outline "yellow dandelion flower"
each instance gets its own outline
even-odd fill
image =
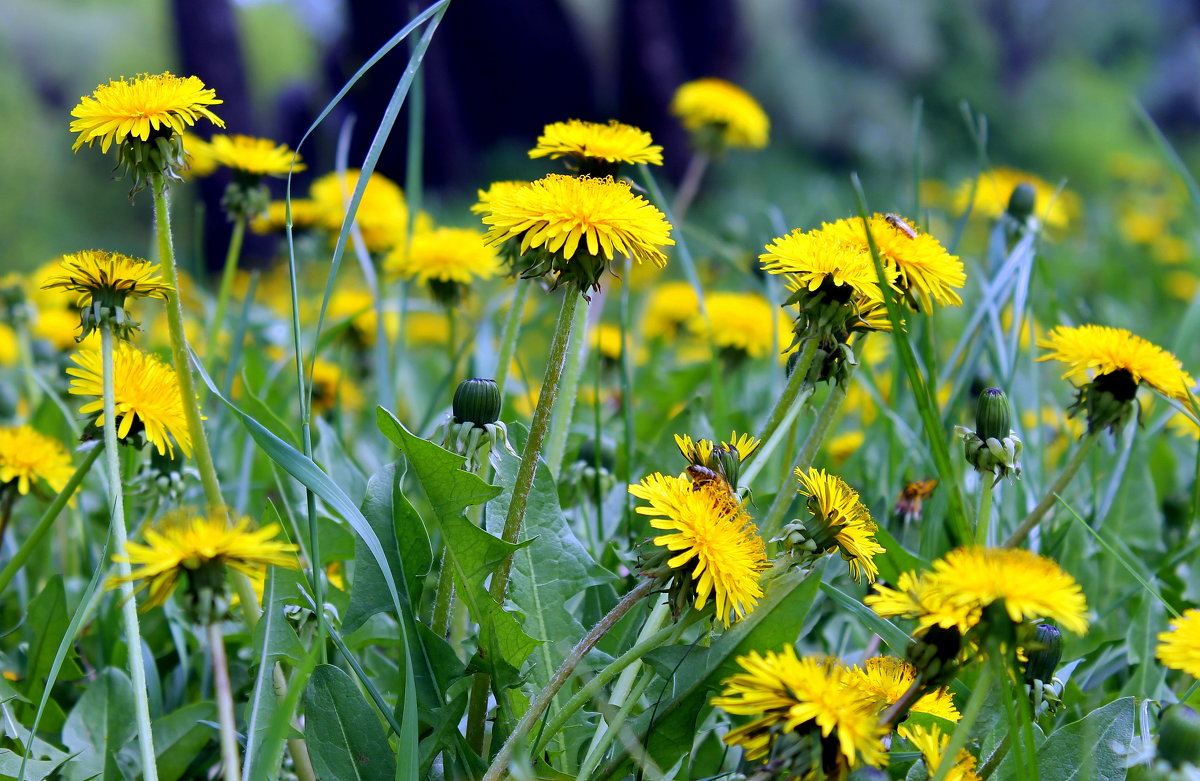
[[[158,75],[142,74],[129,81],[123,79],[98,86],[91,96],[83,96],[70,114],[77,119],[71,122],[70,131],[79,134],[73,146],[74,151],[100,140],[102,153],[107,153],[113,144],[123,144],[130,136],[147,142],[153,133],[180,133],[203,117],[222,129],[225,123],[207,108],[223,102],[195,76],[177,77],[168,72]]]
[[[426,311],[412,311],[407,314],[403,336],[409,346],[441,346],[447,343],[449,335],[449,322],[448,317],[444,312]]]
[[[397,277],[435,286],[442,283],[467,286],[473,281],[497,276],[502,270],[499,258],[494,248],[484,242],[483,234],[473,229],[441,227],[433,230],[416,233],[412,238],[411,246],[394,248],[384,261],[384,269]]]
[[[770,304],[764,296],[754,293],[715,292],[705,296],[706,318],[697,312],[688,322],[688,328],[695,335],[711,342],[720,350],[727,350],[737,355],[760,359],[779,351],[790,340],[791,323],[781,309]]]
[[[895,287],[913,297],[913,303],[928,311],[934,301],[943,306],[959,306],[963,302],[956,291],[965,285],[966,277],[963,263],[957,256],[949,254],[935,237],[920,230],[914,223],[894,214],[874,214],[867,223],[884,267],[897,273]],[[867,234],[861,218],[856,217],[823,224],[819,232],[848,246],[869,253]]]
[[[798,658],[792,646],[786,646],[779,652],[768,651],[764,656],[755,651],[736,659],[742,671],[724,680],[722,695],[712,698],[711,703],[731,714],[755,717],[752,721],[727,733],[723,742],[744,748],[748,760],[762,759],[770,753],[774,741],[789,733],[820,733],[823,751],[820,758],[829,777],[845,777],[839,769],[852,768],[862,763],[876,767],[886,766],[887,756],[881,741],[887,729],[879,724],[875,703],[844,683],[848,672],[834,660],[814,657]],[[802,777],[808,777],[802,768],[793,768]]]
[[[336,364],[317,358],[312,366],[312,408],[320,413],[327,413],[338,407],[352,411],[361,409],[364,403],[364,397],[354,382],[346,378],[341,368]]]
[[[865,441],[865,432],[859,428],[848,432],[841,433],[829,439],[824,450],[835,465],[840,465],[861,448]]]
[[[647,339],[656,339],[673,340],[692,318],[699,313],[699,303],[694,287],[688,282],[666,282],[657,286],[651,291],[642,320],[642,330]]]
[[[1064,378],[1089,379],[1098,380],[1102,377],[1131,380],[1135,386],[1144,382],[1168,398],[1186,401],[1188,389],[1195,383],[1190,375],[1183,370],[1181,362],[1171,353],[1123,329],[1094,325],[1084,325],[1076,327],[1057,326],[1043,339],[1038,339],[1038,346],[1052,351],[1036,359],[1040,361],[1057,360],[1067,366]]]
[[[145,544],[126,542],[124,554],[114,554],[114,560],[127,562],[134,566],[129,576],[110,578],[107,584],[110,589],[126,582],[143,581],[141,588],[149,588],[148,597],[143,609],[164,605],[183,575],[190,577],[212,563],[222,564],[254,578],[264,566],[277,566],[293,569],[300,568],[296,556],[299,546],[274,540],[281,530],[278,524],[272,523],[251,531],[249,518],[242,517],[231,527],[224,511],[209,515],[181,512],[170,517],[156,528],[149,528],[145,534]]]
[[[20,349],[18,336],[12,328],[6,324],[0,323],[0,367],[10,367],[16,365],[20,357]]]
[[[1056,188],[1041,178],[1029,173],[1009,168],[999,167],[981,173],[976,181],[968,180],[961,183],[955,192],[953,206],[955,212],[961,214],[970,206],[973,213],[994,219],[1006,212],[1013,190],[1022,183],[1027,183],[1034,189],[1035,197],[1033,215],[1051,228],[1064,229],[1081,214],[1081,206],[1077,194],[1065,189],[1055,196]],[[973,186],[976,182],[974,200],[971,200]]]
[[[929,728],[918,726],[906,726],[901,728],[901,734],[921,752],[929,776],[932,777],[938,772],[951,739],[950,735],[943,733],[936,725]],[[975,772],[977,760],[967,749],[960,749],[953,766],[944,777],[948,781],[980,781],[981,777]]]
[[[286,177],[290,171],[303,171],[306,166],[299,161],[299,157],[286,145],[268,139],[237,134],[231,135],[214,135],[209,142],[212,159],[218,164],[255,179],[265,176]]]
[[[469,208],[472,213],[482,215],[490,213],[492,201],[510,196],[518,190],[530,184],[525,181],[506,180],[492,183],[486,190],[477,190],[477,202]]]
[[[580,289],[597,288],[600,276],[619,253],[638,262],[666,266],[666,256],[659,247],[675,244],[670,237],[671,227],[661,212],[639,195],[634,195],[627,183],[603,178],[550,175],[525,187],[516,189],[491,201],[491,209],[481,220],[490,227],[484,240],[496,246],[509,242],[517,244],[522,255],[535,248],[546,255],[525,272],[526,277],[555,271],[559,279],[570,278]]]
[[[401,188],[382,174],[372,173],[365,188],[356,213],[356,220],[367,248],[373,252],[384,252],[403,242],[407,233],[408,208]],[[361,171],[352,168],[342,176],[335,171],[317,179],[310,188],[310,199],[314,202],[320,224],[333,234],[340,231],[350,199],[357,185]]]
[[[713,132],[724,147],[762,148],[767,144],[770,125],[769,119],[757,101],[743,89],[724,80],[713,78],[704,78],[682,84],[675,92],[670,108],[671,112],[680,118],[683,125],[690,132]]]
[[[148,297],[166,300],[168,294],[175,290],[162,279],[160,266],[139,258],[128,257],[119,253],[96,250],[87,250],[62,256],[60,260],[60,273],[43,281],[43,287],[62,289],[80,294],[79,306],[87,306],[96,300],[104,306],[121,306],[127,297]]]
[[[644,163],[662,165],[662,147],[653,144],[650,134],[637,128],[611,120],[606,124],[594,123],[573,119],[546,125],[534,149],[529,151],[529,158],[549,157],[553,159],[570,156],[582,169],[591,167],[591,161],[601,161],[611,165]]]
[[[893,657],[873,657],[865,661],[862,668],[856,666],[849,670],[846,676],[845,683],[876,702],[877,708],[882,711],[896,702],[907,692],[916,679],[917,669],[905,660]],[[955,723],[961,718],[948,688],[943,687],[929,692],[920,698],[911,708],[912,712],[929,714]]]
[[[606,323],[600,323],[589,331],[589,344],[592,349],[597,351],[604,360],[615,362],[620,359],[622,348],[622,339],[620,326]],[[633,360],[635,364],[643,364],[647,360],[648,354],[645,346],[637,345],[633,351]]]
[[[67,351],[77,347],[76,337],[80,320],[79,314],[70,310],[57,308],[39,310],[31,329],[33,336],[46,341],[59,351]],[[93,334],[78,345],[99,349],[99,334]]]
[[[60,492],[72,476],[74,470],[69,452],[59,440],[41,434],[30,425],[0,427],[0,489],[7,485],[15,484],[18,494],[28,494],[37,480],[43,483],[56,493]]]
[[[883,302],[883,297],[874,265],[869,254],[856,245],[845,243],[821,231],[802,232],[798,229],[765,245],[765,252],[759,255],[760,264],[768,273],[784,276],[788,290],[793,292],[802,291],[815,292],[828,281],[834,288],[842,288],[846,301],[858,296],[874,302]],[[896,270],[887,268],[893,278]]]
[[[211,175],[218,169],[218,162],[213,158],[212,148],[208,141],[190,132],[184,132],[180,134],[187,162],[186,175],[204,178]]]
[[[1182,616],[1172,621],[1168,630],[1159,634],[1157,638],[1159,643],[1156,653],[1157,659],[1166,667],[1182,671],[1196,678],[1200,678],[1200,610],[1193,608],[1184,612]]]
[[[694,590],[696,609],[703,609],[710,596],[714,599],[717,618],[728,628],[732,620],[739,620],[752,611],[763,593],[757,579],[766,566],[765,547],[743,505],[735,501],[724,491],[707,487],[695,491],[690,480],[655,473],[628,488],[630,494],[650,504],[636,509],[639,514],[649,516],[652,528],[672,532],[652,538],[652,543],[674,554],[665,562],[668,567],[681,572]]]
[[[878,576],[878,568],[873,559],[875,555],[886,551],[875,539],[876,525],[871,519],[869,512],[859,499],[859,494],[839,477],[814,468],[807,471],[797,468],[794,473],[800,483],[799,494],[809,497],[807,505],[812,520],[804,522],[810,537],[820,549],[830,553],[837,551],[848,563],[852,577],[856,580],[865,574],[869,582],[874,582]]]
[[[157,450],[160,455],[169,454],[174,457],[174,444],[178,444],[185,455],[190,457],[192,444],[183,409],[183,400],[175,370],[157,358],[121,341],[115,346],[113,378],[118,437],[123,439],[140,432]],[[77,366],[67,368],[66,373],[72,378],[68,392],[72,395],[89,396],[94,398],[79,408],[80,415],[99,413],[94,422],[97,427],[104,427],[102,357],[99,350],[87,349],[74,353],[70,358]]]

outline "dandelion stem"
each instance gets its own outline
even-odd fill
[[[192,445],[195,462],[201,478],[208,511],[213,514],[224,512],[224,503],[213,459],[202,423],[184,329],[182,302],[183,294],[177,269],[171,233],[169,207],[165,178],[161,173],[153,176],[154,206],[159,260],[165,282],[176,291],[167,297],[166,310],[173,362],[179,384],[184,414]]]
[[[62,489],[55,497],[9,561],[0,572],[0,593],[4,590],[47,534],[54,522],[75,492],[104,448],[103,443],[97,443],[86,455]]]
[[[153,742],[141,637],[133,586],[129,580],[131,565],[122,558],[116,558],[117,575],[120,580],[121,608],[130,669],[143,775],[145,781],[157,781],[156,755]],[[111,532],[115,543],[111,548],[123,557],[127,536],[124,508],[124,489],[117,446],[117,427],[114,382],[114,331],[111,319],[105,318],[101,325],[101,343],[103,370],[104,449],[111,490],[112,518]]]
[[[239,771],[240,765],[233,697],[222,630],[219,622],[208,623],[207,631],[211,654],[214,677],[214,685],[220,730],[220,738],[224,781],[239,781],[240,777]]]
[[[986,547],[989,543],[989,534],[990,520],[993,503],[993,495],[994,489],[990,475],[986,473],[981,476],[981,491],[980,504],[977,519],[975,541],[977,546]]]
[[[946,748],[942,753],[942,761],[931,781],[944,781],[949,773],[956,765],[954,759],[965,745],[970,731],[981,711],[992,684],[993,670],[992,665],[984,664],[967,704]]]
[[[522,741],[542,715],[560,689],[570,678],[581,661],[615,624],[658,585],[656,579],[648,578],[624,596],[568,654],[542,691],[537,694],[531,702],[528,709],[493,760],[482,781],[498,781],[508,769],[515,746]]]
[[[559,393],[560,400],[556,403],[551,423],[545,460],[553,476],[558,476],[564,456],[585,355],[585,330],[588,308],[576,308],[572,333]]]
[[[1086,459],[1091,450],[1099,439],[1100,430],[1088,432],[1080,442],[1071,460],[1063,469],[1058,478],[1043,498],[1027,516],[1004,543],[1003,547],[1011,548],[1021,544],[1055,504],[1057,496],[1063,492]]]
[[[881,718],[881,724],[890,728],[903,719],[911,708],[922,696],[926,688],[925,683],[919,675],[896,702],[891,705]]]
[[[709,155],[702,152],[694,152],[676,195],[672,208],[674,220],[678,223],[682,222],[699,190],[705,172],[711,159]]]
[[[759,437],[763,442],[762,446],[748,456],[743,467],[744,482],[749,483],[761,469],[782,439],[782,435],[776,436],[785,419],[791,416],[793,407],[811,397],[812,385],[806,382],[818,345],[818,339],[805,339],[796,364],[781,395],[770,412],[759,433]],[[807,387],[808,393],[801,398],[802,393]]]
[[[521,318],[526,300],[533,282],[517,279],[514,291],[505,320],[498,355],[497,365],[494,374],[494,378],[498,386],[498,390],[502,398],[515,348],[515,344],[521,328]]]
[[[206,335],[206,349],[205,356],[210,359],[216,354],[217,341],[218,335],[222,329],[238,266],[246,227],[246,217],[239,215],[234,220],[214,313]]]

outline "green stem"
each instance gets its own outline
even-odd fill
[[[1054,505],[1058,495],[1063,492],[1082,465],[1093,447],[1099,441],[1099,430],[1088,432],[1080,442],[1070,462],[1066,465],[1056,481],[1043,498],[1027,516],[1004,543],[1002,547],[1011,548],[1021,544]]]
[[[977,520],[975,542],[977,546],[986,547],[989,543],[989,534],[990,520],[993,503],[993,488],[991,475],[985,472],[981,477],[981,490],[980,505]]]
[[[768,538],[777,532],[796,492],[790,488],[795,470],[807,470],[812,464],[814,459],[847,395],[847,388],[851,378],[847,377],[843,382],[835,385],[822,407],[817,419],[810,430],[791,470],[785,477],[782,485],[771,505],[760,528],[761,536]]]
[[[586,340],[585,330],[588,307],[576,308],[572,330],[573,336],[568,346],[568,353],[559,392],[560,402],[556,404],[550,426],[549,440],[546,450],[545,460],[552,475],[558,476],[564,456],[583,366]]]
[[[600,737],[599,743],[594,745],[589,749],[589,753],[576,777],[577,781],[588,781],[596,770],[603,757],[607,752],[609,747],[623,728],[631,713],[638,704],[643,694],[655,677],[652,673],[639,670],[642,674],[629,696],[620,706],[616,713],[609,718],[609,730]]]
[[[238,266],[246,227],[246,217],[238,215],[234,220],[220,285],[214,314],[207,330],[205,358],[211,361],[216,354],[218,335],[222,329]]]
[[[29,417],[33,416],[41,403],[42,393],[37,381],[34,360],[29,315],[18,318],[17,329],[19,357],[23,379],[26,387],[26,393],[29,406]],[[30,304],[25,311],[30,313],[33,309]]]
[[[240,781],[239,769],[240,765],[236,721],[232,691],[223,636],[219,622],[208,623],[207,631],[211,654],[214,678],[214,686],[218,715],[224,781]]]
[[[514,544],[519,536],[532,486],[537,463],[540,456],[555,403],[574,321],[574,313],[582,296],[575,288],[567,287],[550,349],[550,355],[526,444],[523,451],[502,533],[502,540]],[[484,726],[490,682],[487,673],[476,673],[469,700],[466,739],[473,749],[481,754],[485,735]],[[504,604],[513,558],[511,554],[499,563],[492,577],[489,592],[497,604]]]
[[[671,210],[675,224],[681,224],[694,199],[698,192],[704,174],[711,159],[708,155],[702,152],[694,152],[677,193]]]
[[[806,382],[818,345],[818,339],[806,339],[801,349],[797,363],[781,395],[770,412],[759,434],[763,444],[745,460],[749,463],[743,464],[741,482],[749,484],[766,463],[788,431],[781,428],[785,420],[795,415],[793,409],[810,398],[814,389],[812,385]]]
[[[531,701],[528,709],[493,760],[482,781],[498,781],[509,768],[511,758],[517,743],[523,740],[548,707],[557,693],[573,674],[577,666],[613,626],[658,585],[656,578],[647,578],[624,596],[568,654],[547,684]]]
[[[570,717],[585,705],[609,682],[629,666],[641,660],[646,653],[663,645],[674,635],[681,632],[704,617],[705,613],[693,610],[677,625],[669,625],[640,641],[598,673],[564,704],[553,718],[549,720],[531,755],[538,756],[555,734],[565,726]]]
[[[103,370],[104,449],[109,476],[112,508],[112,533],[115,543],[112,549],[118,552],[117,575],[123,580],[120,587],[122,616],[129,662],[143,774],[145,781],[157,781],[156,755],[153,741],[141,637],[133,586],[127,579],[130,575],[131,565],[124,558],[127,535],[124,508],[124,488],[119,461],[114,383],[113,334],[112,320],[106,318],[101,325],[101,343]]]
[[[625,281],[621,288],[619,300],[619,323],[621,343],[620,370],[621,406],[623,430],[623,467],[622,478],[627,484],[633,482],[634,454],[634,397],[633,393],[634,375],[633,369],[635,356],[632,345],[632,324],[630,310],[630,303],[632,279],[632,261],[627,258],[624,269]],[[632,543],[633,509],[633,497],[625,491],[622,518],[624,537]],[[603,538],[603,528],[601,524],[602,502],[598,500],[597,505],[598,527]],[[599,396],[599,377],[597,374],[597,415],[601,402]],[[596,453],[599,460],[601,438],[596,436]]]
[[[952,768],[957,764],[954,760],[967,741],[970,730],[977,719],[991,687],[993,675],[992,666],[984,664],[967,704],[946,748],[942,753],[942,761],[931,781],[944,781]]]
[[[496,369],[494,378],[502,398],[515,348],[515,344],[521,328],[521,318],[530,289],[535,283],[531,281],[517,279],[515,289],[506,316],[501,338]]]
[[[93,464],[104,449],[103,443],[97,443],[86,455],[62,489],[43,513],[32,530],[21,543],[11,559],[0,572],[0,593],[4,590],[44,538],[61,512],[80,485]]]
[[[184,329],[183,298],[172,241],[166,183],[163,174],[155,174],[153,178],[154,204],[158,253],[165,282],[173,288],[176,293],[167,297],[166,310],[173,363],[177,376],[185,419],[197,468],[200,474],[208,511],[213,514],[225,512],[224,503],[213,459],[202,423]]]

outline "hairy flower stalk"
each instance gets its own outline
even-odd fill
[[[147,687],[139,622],[132,584],[124,581],[120,589],[122,619],[129,661],[143,777],[149,781],[156,781],[158,776],[149,709]],[[114,328],[110,319],[106,318],[101,321],[101,345],[103,364],[104,445],[112,503],[112,533],[117,551],[123,549],[128,538],[124,510],[124,484],[121,473],[117,441],[117,423],[114,384]],[[126,561],[117,561],[117,576],[126,579],[130,574],[130,564]],[[173,285],[173,280],[168,276],[168,283]]]

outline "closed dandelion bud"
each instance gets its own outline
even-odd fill
[[[461,381],[455,392],[452,405],[453,416],[455,423],[470,423],[481,428],[494,423],[499,419],[501,408],[501,395],[497,384],[493,379],[473,378]]]
[[[196,566],[189,566],[190,562],[184,562],[182,565],[186,572],[186,587],[182,593],[182,604],[185,612],[197,625],[206,625],[224,620],[228,613],[230,605],[230,595],[226,586],[225,566],[221,557],[196,562]]]
[[[271,200],[269,188],[259,182],[250,182],[241,177],[237,177],[230,183],[226,189],[221,202],[221,206],[230,219],[240,218],[251,220],[264,214],[269,210]]]
[[[1177,769],[1187,765],[1200,765],[1200,715],[1193,709],[1185,705],[1177,704],[1166,709],[1160,718],[1159,726],[1158,757]]]
[[[1009,435],[1011,428],[1011,408],[1005,393],[1000,388],[991,387],[984,390],[979,396],[976,413],[976,434],[985,442],[991,439],[1002,440]]]
[[[1054,624],[1043,623],[1036,626],[1034,639],[1028,644],[1026,651],[1028,660],[1025,666],[1025,683],[1037,681],[1049,682],[1053,680],[1054,674],[1062,655],[1062,633]]]
[[[1033,213],[1036,200],[1036,192],[1033,186],[1027,182],[1022,182],[1015,187],[1010,196],[1007,208],[1007,214],[1017,221],[1024,223]]]
[[[740,473],[741,458],[737,450],[723,444],[713,450],[713,458],[718,471],[723,475],[731,488],[736,490]]]

